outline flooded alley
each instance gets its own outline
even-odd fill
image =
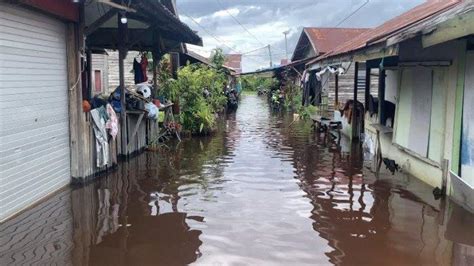
[[[220,131],[212,137],[185,139],[180,143],[168,143],[157,152],[147,152],[120,164],[117,170],[95,182],[79,188],[65,189],[0,225],[0,265],[50,265],[182,265],[192,263],[203,265],[412,265],[466,265],[474,263],[474,216],[448,200],[435,201],[429,187],[416,180],[400,175],[384,175],[378,178],[364,168],[361,148],[342,141],[341,145],[325,142],[306,125],[295,123],[290,126],[292,118],[279,114],[272,114],[265,98],[254,95],[244,95],[237,111],[220,124]]]

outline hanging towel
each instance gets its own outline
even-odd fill
[[[95,135],[96,145],[96,161],[97,167],[103,167],[108,164],[109,154],[109,147],[107,139],[106,124],[107,119],[105,118],[104,114],[106,114],[105,108],[102,105],[102,107],[91,110],[91,114],[93,122],[93,127]]]
[[[105,126],[109,131],[109,133],[112,137],[114,141],[118,133],[118,119],[116,114],[113,108],[110,104],[107,104],[106,108],[107,110],[108,119]]]

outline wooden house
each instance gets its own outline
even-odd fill
[[[288,70],[288,75],[293,76],[293,82],[299,86],[302,82],[309,84],[304,87],[305,101],[305,105],[311,104],[319,106],[328,112],[327,116],[338,107],[340,103],[344,104],[350,98],[352,91],[352,75],[354,71],[353,65],[348,62],[345,65],[344,75],[335,76],[329,72],[324,73],[320,81],[315,74],[323,70],[319,65],[315,64],[309,66],[305,66],[308,62],[327,53],[336,47],[367,31],[365,28],[333,28],[311,27],[305,27],[302,32],[299,38],[290,62],[280,68]],[[338,91],[334,89],[338,83]],[[309,95],[315,95],[315,97],[309,97]]]
[[[95,139],[91,117],[83,108],[83,100],[90,99],[96,78],[92,74],[93,67],[84,67],[94,65],[93,51],[107,49],[119,49],[119,77],[122,95],[124,91],[124,75],[123,60],[128,50],[151,51],[157,59],[164,53],[181,48],[183,42],[201,44],[202,40],[169,9],[169,1],[154,1],[136,0],[125,6],[119,1],[84,1],[21,0],[17,1],[0,1],[0,95],[0,134],[0,221],[7,219],[72,182],[82,183],[114,167],[120,154],[127,156],[131,145],[137,151],[141,150],[147,140],[146,129],[142,135],[137,135],[137,128],[143,128],[139,121],[140,114],[120,112],[119,124],[120,132],[116,140],[109,139],[110,152],[107,164],[101,168],[96,165]],[[125,98],[121,97],[123,107]]]
[[[378,171],[382,158],[392,160],[405,172],[414,176],[446,193],[468,210],[474,211],[474,147],[472,97],[474,90],[473,84],[474,76],[474,3],[470,1],[429,1],[341,45],[313,62],[325,66],[350,61],[356,66],[356,74],[363,64],[362,70],[379,69],[378,95],[372,95],[370,83],[366,83],[365,89],[355,85],[365,76],[354,74],[353,99],[368,103],[374,98],[378,98],[377,105],[371,112],[366,107],[363,125],[365,136],[364,142],[375,156],[374,170]],[[358,130],[352,130],[352,137],[357,138],[363,137]],[[365,92],[363,100],[359,97],[361,89]]]

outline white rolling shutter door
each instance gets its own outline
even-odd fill
[[[66,49],[66,27],[64,23],[39,13],[0,2],[0,194],[0,221],[20,211],[70,182],[70,162]]]

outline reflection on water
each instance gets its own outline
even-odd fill
[[[288,117],[270,114],[264,99],[253,96],[245,96],[237,112],[220,125],[219,133],[212,137],[189,139],[158,152],[148,152],[121,164],[116,172],[90,185],[72,190],[65,189],[39,205],[0,225],[0,264],[148,265],[221,264],[299,264],[401,265],[414,264],[441,265],[474,265],[474,216],[449,201],[433,201],[429,188],[413,179],[402,176],[377,179],[363,168],[359,146],[338,146],[324,141],[303,125],[295,123],[290,127]]]

